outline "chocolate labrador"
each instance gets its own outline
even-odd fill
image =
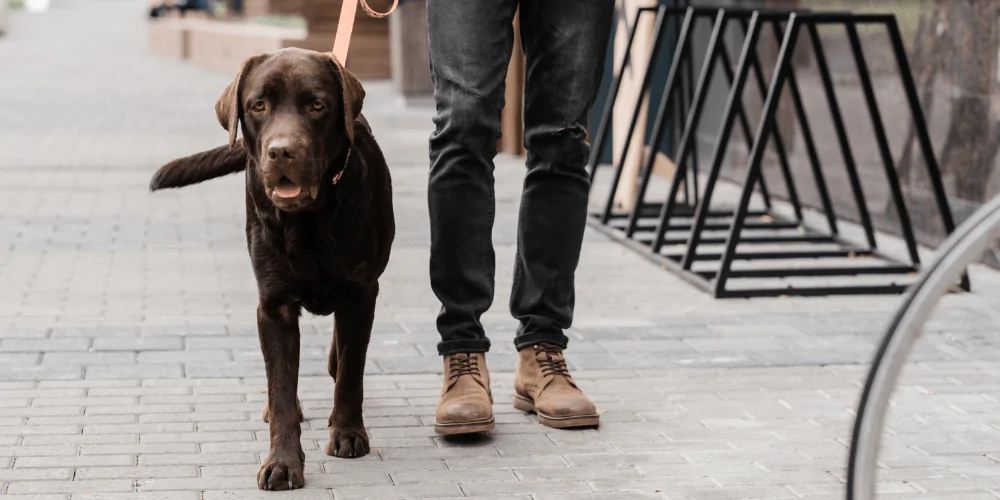
[[[300,342],[298,319],[302,308],[316,315],[334,315],[334,333],[327,367],[336,384],[326,454],[341,457],[360,457],[371,451],[362,416],[364,363],[374,317],[379,277],[386,268],[395,231],[390,176],[384,157],[361,113],[364,91],[357,79],[328,54],[296,49],[287,49],[250,58],[216,103],[217,118],[229,134],[229,145],[174,161],[162,167],[151,181],[151,190],[183,186],[245,169],[246,236],[259,294],[257,323],[268,383],[268,395],[264,416],[270,427],[270,453],[257,474],[258,487],[269,491],[302,488],[304,455],[300,442],[302,413],[296,398]],[[237,144],[237,131],[242,124],[243,141]]]

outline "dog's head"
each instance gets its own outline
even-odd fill
[[[258,175],[267,196],[279,210],[295,211],[309,206],[341,170],[354,140],[354,121],[359,117],[364,97],[364,91],[359,81],[329,54],[297,49],[285,49],[273,53],[256,56],[246,61],[236,78],[229,84],[216,104],[216,112],[221,125],[229,132],[230,147],[235,145],[237,131],[242,123],[243,139],[255,169],[249,175]]]

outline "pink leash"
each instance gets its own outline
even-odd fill
[[[371,18],[383,18],[391,14],[396,8],[398,4],[398,0],[394,0],[392,5],[387,12],[383,13],[373,10],[368,4],[366,0],[343,0],[341,13],[332,53],[342,65],[346,66],[348,52],[354,25],[358,2]]]

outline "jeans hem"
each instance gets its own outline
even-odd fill
[[[489,351],[491,345],[489,339],[483,339],[479,340],[461,340],[443,341],[438,343],[437,347],[439,355],[446,355],[462,353],[485,353]]]
[[[537,344],[544,343],[556,345],[564,349],[567,348],[569,338],[561,332],[536,332],[518,335],[514,341],[516,349],[519,350]]]

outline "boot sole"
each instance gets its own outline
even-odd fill
[[[495,426],[495,419],[492,417],[487,420],[456,423],[441,423],[435,422],[434,426],[436,434],[441,435],[452,435],[471,434],[491,431]]]
[[[513,402],[513,406],[517,409],[529,413],[535,413],[540,424],[553,428],[562,429],[584,427],[595,427],[599,425],[599,414],[571,416],[565,417],[556,417],[547,415],[541,412],[536,409],[532,400],[522,396],[515,394]]]

